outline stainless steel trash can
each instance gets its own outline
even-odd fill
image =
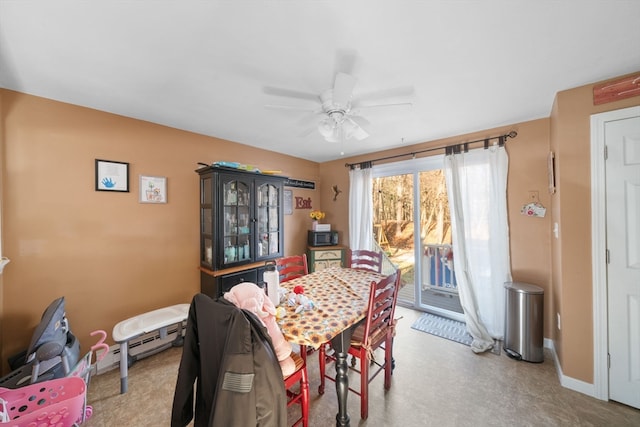
[[[531,284],[519,282],[506,282],[504,286],[506,293],[506,305],[504,349],[508,356],[517,360],[522,360],[532,362],[543,362],[544,358],[543,351],[543,317],[544,289]]]

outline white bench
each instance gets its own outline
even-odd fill
[[[180,324],[188,318],[189,304],[179,304],[155,310],[139,315],[133,317],[120,322],[114,326],[112,335],[115,342],[120,343],[120,366],[121,394],[126,393],[128,389],[128,342],[133,339],[154,331],[159,331],[161,338],[167,337],[167,328],[172,325]]]

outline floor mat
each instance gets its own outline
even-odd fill
[[[416,320],[411,328],[424,332],[470,346],[473,340],[466,330],[466,324],[455,320],[445,318],[425,312],[421,317]]]

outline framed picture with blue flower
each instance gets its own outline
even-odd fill
[[[96,159],[95,162],[95,191],[101,191],[129,192],[129,163],[108,160]]]

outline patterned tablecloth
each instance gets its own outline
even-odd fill
[[[304,286],[304,294],[315,303],[316,309],[295,313],[296,306],[289,306],[285,300],[281,304],[286,310],[286,315],[277,321],[285,337],[289,342],[312,347],[316,349],[322,344],[329,341],[346,329],[365,317],[366,313],[370,282],[380,280],[383,276],[375,272],[345,268],[333,267],[311,273],[307,275],[281,284],[290,293],[296,285]]]

